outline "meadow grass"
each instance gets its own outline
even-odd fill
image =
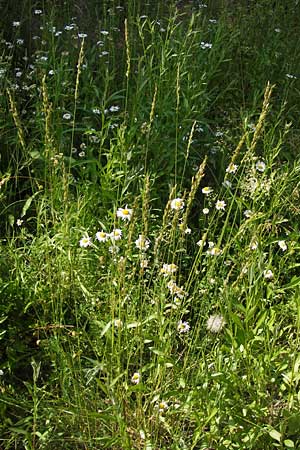
[[[20,14],[6,4],[0,59],[1,200],[0,285],[1,358],[0,363],[0,449],[42,449],[249,450],[300,448],[300,379],[299,174],[299,85],[300,63],[297,53],[298,2],[227,2],[146,3],[138,2],[79,2],[23,2]]]

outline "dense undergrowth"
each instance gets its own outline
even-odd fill
[[[0,172],[1,232],[0,255],[0,357],[0,449],[12,449],[132,449],[159,450],[287,449],[300,447],[300,379],[299,174],[299,87],[300,61],[298,55],[299,2],[178,2],[78,2],[23,2],[17,13],[11,3],[3,4],[0,68]]]

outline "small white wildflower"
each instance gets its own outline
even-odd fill
[[[171,201],[171,209],[176,210],[180,210],[184,208],[184,201],[180,198],[176,198]]]
[[[224,212],[226,205],[226,204],[224,200],[217,200],[216,205],[215,203],[215,208],[218,210],[223,210]]]
[[[20,39],[20,38],[16,40],[16,44],[19,45],[23,45],[24,43],[24,39]]]
[[[42,14],[42,10],[40,9],[35,9],[34,12],[35,15],[41,15]]]
[[[280,28],[275,28],[275,30],[273,30],[277,33],[280,33],[281,32]]]
[[[205,246],[206,243],[207,242],[201,239],[196,243],[199,247],[201,247]]]
[[[178,332],[181,333],[187,333],[190,329],[190,325],[185,321],[181,321],[181,319],[178,323],[177,328]]]
[[[117,328],[122,328],[123,324],[122,320],[120,319],[115,319],[114,322],[114,326]]]
[[[188,226],[184,231],[185,234],[191,234],[191,230]]]
[[[210,187],[203,187],[202,189],[202,193],[206,195],[208,195],[212,193],[213,191],[214,190]]]
[[[210,332],[215,333],[216,333],[220,332],[223,328],[225,326],[226,322],[223,316],[221,315],[212,315],[208,318],[207,323],[207,328]]]
[[[128,209],[126,204],[126,207],[124,208],[118,208],[117,213],[117,217],[118,217],[125,221],[125,220],[130,221],[133,211],[132,209]]]
[[[264,172],[266,168],[266,164],[262,161],[257,161],[257,162],[255,166],[257,171],[262,172]]]
[[[252,241],[250,245],[250,249],[252,250],[256,250],[258,247],[258,242],[256,241]]]
[[[115,112],[119,111],[120,107],[118,106],[111,106],[109,109],[110,112]]]
[[[143,235],[139,235],[139,237],[135,242],[136,247],[141,250],[144,251],[146,251],[150,246],[150,241],[146,239]]]
[[[287,245],[285,241],[284,240],[280,240],[279,242],[278,240],[278,245],[282,251],[286,251],[287,249]]]
[[[93,108],[92,111],[94,114],[99,114],[97,115],[101,114],[101,112],[99,108]]]
[[[81,247],[85,248],[90,246],[92,245],[92,241],[90,237],[89,236],[86,236],[82,237],[79,243],[80,243],[80,247]]]
[[[167,403],[163,400],[159,401],[156,405],[156,407],[160,413],[161,413],[165,412],[168,408],[169,407]]]
[[[12,26],[17,28],[18,27],[19,27],[21,23],[19,22],[21,21],[13,21]]]
[[[105,30],[101,30],[100,33],[103,35],[108,35],[109,33],[109,32]]]
[[[209,208],[203,208],[203,210],[202,211],[204,215],[208,215],[210,211]]]
[[[114,229],[110,234],[109,236],[115,241],[118,240],[120,240],[122,236],[122,232],[121,229]]]
[[[264,278],[267,280],[272,280],[274,278],[274,274],[273,274],[272,270],[268,269],[269,270],[264,270],[263,275],[264,273]]]
[[[142,261],[141,259],[140,266],[142,269],[146,269],[148,267],[149,263],[150,262],[146,259],[143,259]]]
[[[209,241],[208,244],[208,246],[210,249],[214,247],[215,245],[213,241]]]
[[[246,218],[250,218],[253,214],[251,210],[245,210],[244,213],[243,213]]]
[[[297,77],[291,74],[286,74],[286,77],[290,79],[296,79]]]
[[[165,276],[171,275],[172,274],[176,272],[178,268],[176,264],[172,263],[171,264],[167,264],[165,263],[161,269],[160,272],[161,273]]]
[[[23,224],[23,220],[21,219],[17,219],[16,224],[18,225],[16,226],[21,226]]]
[[[88,35],[85,33],[78,33],[78,38],[83,39],[87,37]]]
[[[181,287],[177,286],[175,282],[172,280],[170,280],[167,285],[167,286],[169,290],[171,295],[177,295],[178,298],[183,299],[186,293],[185,292]]]
[[[117,245],[113,245],[111,246],[110,246],[108,250],[109,250],[110,253],[114,255],[118,253],[120,251],[119,247],[115,246]]]
[[[226,172],[229,173],[236,173],[236,172],[238,168],[238,166],[236,164],[230,163],[228,167],[226,168]]]
[[[70,120],[72,116],[71,115],[70,113],[66,113],[63,115],[63,119],[66,120]]]
[[[107,233],[102,230],[103,231],[98,231],[96,234],[96,239],[100,242],[106,242],[108,238],[108,237]]]
[[[232,187],[232,183],[228,180],[224,180],[222,183],[222,185],[226,188],[230,189]]]
[[[217,247],[214,247],[212,248],[208,250],[207,249],[207,254],[213,256],[219,256],[222,252],[222,250]]]
[[[85,157],[86,154],[85,151],[82,151],[78,153],[78,156],[82,158]]]
[[[132,383],[135,384],[139,384],[141,380],[141,376],[139,372],[135,372],[132,377],[131,380]]]
[[[207,43],[202,41],[200,44],[201,49],[210,49],[212,48],[212,44],[211,43]]]

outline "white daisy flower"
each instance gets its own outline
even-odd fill
[[[208,318],[207,323],[207,328],[210,332],[215,333],[217,333],[221,331],[224,326],[225,326],[226,322],[223,316],[221,315],[212,315]]]
[[[131,380],[132,383],[135,384],[139,384],[141,380],[141,376],[139,372],[135,372],[132,377]]]
[[[18,225],[16,226],[21,226],[23,224],[23,220],[21,219],[17,219],[16,224]]]
[[[208,215],[210,210],[208,209],[210,208],[203,208],[203,210],[202,211],[204,215]]]
[[[257,161],[257,162],[255,166],[257,171],[262,172],[264,172],[266,168],[266,164],[262,161]]]
[[[85,236],[83,237],[82,237],[79,243],[81,248],[86,248],[92,245],[92,241],[90,237],[89,236]]]
[[[218,200],[215,205],[216,209],[219,210],[223,210],[224,212],[226,205],[226,204],[224,200]]]
[[[71,114],[70,113],[66,113],[63,115],[63,119],[66,120],[70,120],[71,118]]]
[[[98,231],[96,234],[96,239],[100,242],[106,242],[108,238],[108,237],[107,233],[102,230],[103,231]]]
[[[264,273],[264,278],[267,280],[272,280],[274,278],[274,274],[273,274],[272,270],[268,269],[269,270],[264,270],[263,275]]]
[[[251,210],[245,210],[244,213],[243,213],[246,218],[250,218],[253,214]]]
[[[217,247],[214,247],[212,248],[208,250],[207,249],[207,254],[211,256],[219,256],[222,252],[222,250]]]
[[[181,321],[181,319],[178,323],[177,328],[178,332],[181,333],[187,333],[190,329],[190,325],[185,321]]]
[[[250,249],[252,250],[256,250],[258,247],[258,242],[256,241],[252,241],[250,245]]]
[[[146,251],[150,246],[150,241],[146,239],[143,235],[139,235],[139,237],[135,242],[136,247],[141,250],[144,251]]]
[[[167,403],[163,400],[159,401],[156,405],[156,407],[160,413],[161,413],[165,412],[168,408],[169,407]]]
[[[132,216],[133,210],[128,208],[127,209],[127,204],[125,208],[118,208],[117,213],[117,217],[118,217],[125,221],[130,221],[130,220]]]
[[[202,189],[202,193],[206,195],[208,195],[212,193],[213,191],[214,190],[210,187],[203,187]]]
[[[171,209],[178,210],[180,210],[184,208],[184,201],[180,198],[176,198],[171,201]]]
[[[122,232],[121,229],[114,229],[109,235],[110,238],[115,241],[120,240],[122,236]]]
[[[279,242],[278,240],[278,245],[282,251],[286,251],[287,249],[287,245],[285,241],[284,240],[280,240]]]
[[[230,163],[228,167],[226,168],[226,172],[229,173],[236,173],[236,172],[238,168],[238,166],[236,164]]]

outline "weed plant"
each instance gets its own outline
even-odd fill
[[[300,448],[300,381],[299,172],[299,63],[295,30],[299,25],[298,2],[249,2],[242,4],[185,2],[151,5],[138,2],[71,2],[39,4],[27,1],[18,15],[6,4],[0,59],[1,200],[0,287],[1,358],[0,363],[0,449],[51,450],[65,449],[256,450]]]

